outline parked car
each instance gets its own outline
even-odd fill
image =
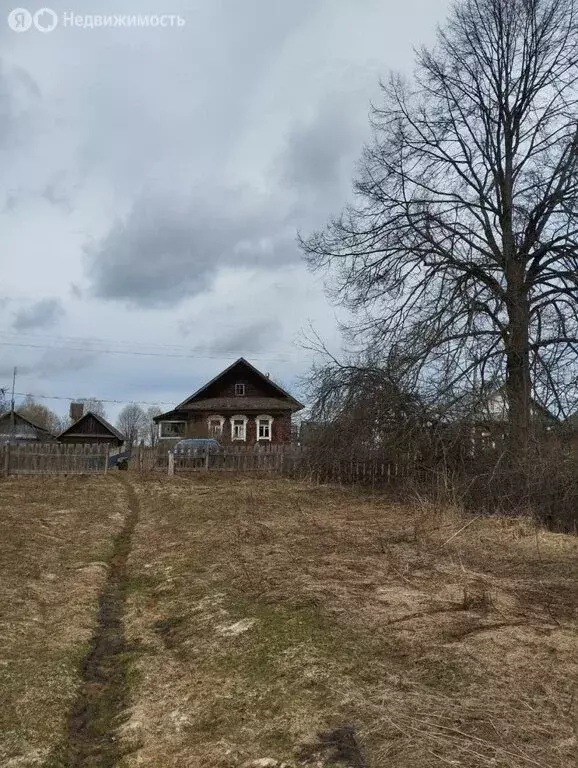
[[[173,452],[175,456],[182,456],[203,457],[207,455],[224,455],[224,449],[220,443],[215,439],[191,438],[180,440],[174,447]]]
[[[131,458],[131,451],[125,451],[108,457],[108,467],[111,468],[115,467],[121,470],[128,470],[128,463]]]

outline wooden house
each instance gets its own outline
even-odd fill
[[[293,414],[305,408],[300,402],[242,357],[184,400],[173,410],[154,418],[159,428],[159,440],[172,440],[199,437],[213,437],[225,443],[252,444],[281,444],[290,442],[292,438],[291,418]]]
[[[16,411],[11,411],[0,416],[0,444],[5,443],[23,443],[27,444],[33,442],[51,442],[55,440],[55,436],[48,430]]]
[[[109,444],[111,447],[120,449],[125,441],[125,437],[114,427],[102,417],[88,410],[70,426],[59,435],[57,439],[60,443],[67,444]]]

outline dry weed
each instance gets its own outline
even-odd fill
[[[0,640],[0,764],[5,767],[42,765],[65,737],[68,714],[80,683],[79,668],[95,625],[98,593],[106,578],[108,551],[122,520],[120,510],[124,499],[120,487],[104,478],[68,478],[25,477],[0,480]]]
[[[139,732],[141,748],[126,760],[127,766],[189,766],[193,768],[230,768],[264,758],[297,767],[303,745],[317,744],[316,760],[322,765],[344,764],[338,752],[323,751],[316,735],[353,727],[367,768],[463,765],[472,768],[565,768],[572,761],[575,745],[571,690],[577,673],[575,587],[578,552],[576,538],[539,531],[528,521],[464,517],[456,508],[440,509],[419,501],[403,505],[353,491],[281,480],[216,477],[206,479],[135,478],[143,509],[129,565],[133,582],[126,632],[150,651],[140,659],[132,720],[126,731]]]

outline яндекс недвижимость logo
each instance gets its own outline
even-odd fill
[[[24,8],[16,8],[9,12],[7,22],[10,29],[16,33],[27,32],[34,29],[42,33],[52,32],[58,26],[85,29],[126,28],[132,27],[151,28],[184,27],[186,23],[186,19],[176,14],[78,14],[72,11],[63,12],[60,16],[53,10],[45,7],[33,12]]]
[[[14,32],[27,32],[33,27],[40,32],[45,33],[53,31],[58,25],[59,21],[57,13],[49,8],[42,8],[33,13],[26,9],[22,8],[17,8],[8,13],[8,25]]]

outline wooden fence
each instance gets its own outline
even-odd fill
[[[169,472],[169,462],[176,472],[183,472],[201,470],[216,470],[238,472],[265,471],[274,472],[296,464],[302,453],[299,447],[292,445],[263,445],[245,446],[237,445],[227,446],[223,455],[195,456],[190,453],[183,453],[169,459],[171,452],[161,444],[154,447],[139,446],[134,450],[130,470],[143,472],[156,471]]]
[[[383,486],[395,485],[408,475],[408,465],[375,460],[344,460],[319,463],[315,454],[292,444],[267,446],[227,446],[223,455],[196,456],[189,454],[174,455],[163,446],[150,447],[138,446],[133,451],[129,467],[131,471],[147,472],[158,471],[164,474],[180,474],[193,472],[214,471],[237,473],[270,473],[322,482]],[[108,445],[63,445],[51,443],[0,445],[0,474],[65,474],[106,473],[110,467]]]
[[[319,463],[315,454],[292,444],[267,446],[227,446],[223,455],[196,456],[191,454],[174,455],[162,445],[153,448],[141,446],[136,449],[130,467],[131,471],[158,471],[169,475],[208,471],[218,471],[235,473],[274,473],[287,476],[307,478],[319,482],[381,486],[391,486],[400,482],[409,475],[407,462],[399,463],[376,458],[365,460],[343,460]],[[422,474],[417,467],[411,467],[412,473]]]
[[[41,474],[65,474],[106,473],[108,469],[109,446],[103,444],[75,445],[68,445],[36,442],[28,444],[8,444],[0,445],[0,472],[6,475]]]

